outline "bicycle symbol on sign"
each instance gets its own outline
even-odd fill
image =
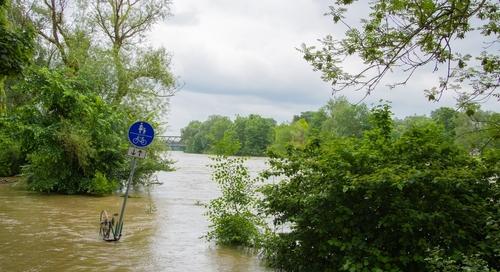
[[[136,137],[132,139],[133,144],[138,145],[143,145],[141,146],[147,145],[148,142],[147,141],[144,136],[148,136],[146,134],[147,130],[143,124],[144,123],[140,123],[140,124],[137,131],[138,131],[137,135],[136,133],[133,134],[136,134]]]
[[[144,139],[145,138],[138,135],[137,137],[132,139],[132,142],[135,144],[145,145],[148,142]]]
[[[154,138],[154,130],[152,126],[146,122],[139,121],[139,122],[134,123],[129,129],[128,136],[130,143],[136,146],[137,147],[142,148],[146,147],[150,145]]]

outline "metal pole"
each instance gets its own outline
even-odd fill
[[[120,215],[117,227],[118,227],[117,232],[117,236],[115,236],[115,239],[118,240],[121,238],[123,223],[124,214],[130,187],[132,181],[136,166],[136,160],[135,156],[132,160],[132,165],[130,174],[128,180],[123,202],[121,209]]]

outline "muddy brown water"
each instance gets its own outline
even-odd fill
[[[128,199],[123,235],[119,242],[103,242],[98,236],[99,214],[102,209],[118,213],[122,200],[119,196],[98,197],[53,195],[43,195],[26,191],[15,184],[0,184],[0,271],[249,271],[268,271],[256,255],[242,250],[217,246],[199,238],[207,232],[209,223],[203,215],[204,209],[200,204],[218,196],[218,191],[214,183],[210,181],[210,170],[207,166],[210,162],[208,156],[172,152],[168,155],[175,161],[176,172],[158,172],[158,181],[164,183],[150,188],[150,194],[143,191],[134,193],[134,197]],[[265,167],[265,158],[252,158],[246,163],[254,174]]]

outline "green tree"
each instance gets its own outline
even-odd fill
[[[19,24],[12,18],[13,8],[10,1],[4,0],[0,2],[0,139],[0,146],[3,146],[0,150],[0,176],[11,176],[19,173],[21,166],[25,162],[25,157],[21,150],[21,144],[16,139],[15,132],[17,128],[13,125],[9,116],[9,99],[6,84],[8,80],[19,76],[31,62],[34,44],[34,38],[32,25],[27,24],[23,25]]]
[[[231,155],[245,155],[262,156],[273,141],[273,130],[276,122],[270,118],[264,118],[258,115],[253,114],[246,117],[238,116],[234,123],[227,117],[215,115],[211,116],[204,122],[194,121],[190,122],[187,127],[181,129],[181,136],[186,146],[186,152],[197,153],[205,153]]]
[[[206,206],[207,210],[206,214],[211,223],[210,230],[205,237],[209,240],[215,240],[218,244],[235,246],[239,245],[250,246],[258,245],[260,238],[258,226],[262,224],[259,219],[253,212],[253,208],[256,200],[255,193],[255,184],[256,180],[250,177],[247,167],[244,166],[245,159],[241,158],[230,158],[219,156],[212,159],[215,162],[210,166],[213,170],[212,177],[213,181],[217,184],[221,192],[221,196],[213,200]]]
[[[317,111],[310,111],[302,112],[299,116],[295,115],[293,118],[292,122],[295,122],[301,119],[303,119],[308,123],[310,127],[318,128],[319,129],[320,128],[322,123],[327,119],[326,114],[323,107]]]
[[[13,135],[8,133],[10,126],[6,126],[6,124],[0,124],[1,131],[0,134],[0,146],[2,146],[2,151],[0,151],[0,177],[8,177],[13,176],[19,173],[21,169],[21,165],[24,163],[25,159],[21,150],[21,144],[13,137],[17,135]]]
[[[342,97],[335,100],[331,100],[321,109],[326,113],[326,118],[321,125],[322,127],[322,132],[326,134],[332,134],[336,136],[350,136],[361,137],[364,131],[369,128],[369,111],[365,104],[356,105],[349,103],[345,97]]]
[[[74,78],[70,80],[60,71],[51,71],[43,67],[42,69],[30,71],[23,82],[14,87],[22,93],[32,94],[32,99],[24,106],[17,108],[13,116],[16,120],[17,126],[17,135],[27,156],[28,165],[23,171],[27,178],[30,188],[37,191],[48,192],[73,193],[109,193],[118,187],[118,181],[126,176],[125,152],[126,142],[122,135],[126,128],[127,122],[122,113],[115,111],[100,98],[92,93],[84,81]]]
[[[493,272],[498,271],[494,269],[489,267],[487,262],[481,259],[481,254],[472,254],[468,256],[463,254],[459,254],[459,258],[453,258],[446,256],[445,251],[439,248],[435,248],[437,249],[430,250],[430,256],[425,259],[428,264],[428,271],[438,272],[464,272],[468,271],[485,272]]]
[[[228,117],[216,115],[211,115],[203,124],[203,128],[205,132],[207,140],[207,147],[204,151],[209,153],[213,153],[213,149],[215,144],[219,142],[224,138],[226,131],[229,130],[233,123]]]
[[[498,232],[494,226],[498,226],[498,181],[498,167],[486,158],[474,157],[456,145],[440,125],[433,122],[414,122],[400,135],[394,133],[394,126],[388,106],[374,108],[371,114],[371,128],[360,138],[348,137],[321,138],[312,140],[305,148],[288,150],[288,154],[271,158],[271,166],[265,177],[282,177],[283,181],[265,186],[262,190],[264,197],[262,204],[263,211],[279,226],[285,227],[285,231],[279,232],[267,243],[265,252],[271,265],[287,271],[428,271],[435,267],[430,250],[440,248],[444,250],[442,257],[459,260],[465,256],[475,256],[475,263],[488,265],[494,269],[498,269],[498,238]]]
[[[202,153],[203,149],[203,148],[200,143],[197,136],[200,132],[200,129],[202,125],[202,122],[198,121],[191,121],[187,126],[181,129],[181,137],[182,141],[186,146],[186,147],[185,151],[189,153]]]
[[[499,114],[494,112],[486,111],[481,110],[480,106],[475,106],[472,113],[468,113],[465,111],[459,111],[447,107],[443,107],[431,112],[431,117],[423,116],[409,116],[402,120],[396,120],[397,128],[396,130],[399,135],[409,128],[418,124],[422,125],[424,124],[435,123],[443,127],[446,134],[460,146],[472,154],[478,155],[490,150],[497,150],[500,146],[499,140],[500,138],[499,130],[500,124]]]
[[[237,136],[238,140],[241,144],[241,148],[237,154],[240,155],[262,156],[266,152],[267,148],[272,142],[274,137],[273,130],[276,124],[275,120],[268,118],[264,118],[256,114],[252,114],[247,117],[238,116],[234,122],[233,129]]]
[[[160,49],[156,50],[151,48],[141,49],[136,46],[143,38],[146,32],[157,22],[166,18],[170,13],[170,1],[158,0],[147,0],[140,2],[134,2],[123,0],[110,0],[105,2],[97,1],[92,13],[95,22],[102,32],[108,39],[111,44],[111,54],[113,61],[117,81],[117,87],[113,99],[114,103],[121,103],[123,99],[129,95],[133,90],[151,92],[155,95],[164,96],[172,96],[174,80],[168,68],[170,62],[170,58],[164,49]],[[148,80],[153,82],[149,84],[150,90],[141,90],[140,86],[145,83],[149,83]],[[152,87],[159,84],[163,89],[159,92]]]
[[[423,115],[414,115],[412,116],[408,116],[401,120],[399,119],[395,119],[394,122],[394,134],[398,135],[399,136],[404,133],[410,128],[416,126],[421,126],[429,124],[433,124],[437,123],[432,119],[427,116]],[[449,139],[454,139],[451,135]],[[448,131],[445,132],[449,133]]]
[[[309,128],[309,124],[307,123],[306,119],[299,119],[289,125],[285,123],[275,127],[274,132],[275,137],[273,143],[269,149],[273,152],[277,152],[286,153],[286,149],[290,146],[297,148],[304,147],[306,143],[307,137],[307,133]]]
[[[347,30],[343,39],[337,39],[329,35],[322,39],[320,48],[303,45],[304,58],[317,70],[322,72],[323,79],[332,83],[334,90],[339,91],[352,87],[370,94],[388,73],[395,71],[402,74],[402,80],[390,83],[391,87],[406,84],[415,71],[428,67],[433,71],[440,71],[440,85],[425,91],[429,100],[439,100],[443,92],[450,89],[457,90],[460,95],[458,99],[459,106],[467,106],[474,101],[479,101],[490,96],[500,97],[498,90],[500,71],[500,59],[496,47],[487,45],[497,43],[499,36],[500,4],[494,0],[400,0],[392,1],[380,0],[369,2],[370,13],[361,21],[360,26],[349,25],[345,19],[346,13],[353,0],[336,0],[329,13],[333,17],[333,21],[347,26]],[[354,73],[347,72],[344,68],[346,58],[353,56],[361,60],[364,66]],[[460,50],[459,39],[475,44],[475,48],[483,48],[483,52],[473,55]],[[467,86],[461,89],[462,84]]]
[[[234,131],[230,130],[226,130],[224,134],[223,138],[217,142],[215,144],[212,149],[214,154],[229,156],[237,154],[241,146]]]
[[[183,141],[186,145],[186,152],[193,153],[214,153],[223,152],[220,148],[224,149],[223,145],[234,143],[233,138],[234,134],[226,134],[232,125],[232,121],[228,117],[216,115],[211,115],[205,122],[195,121],[190,122],[187,127],[183,128],[181,131],[181,136]],[[225,144],[218,144],[222,141],[225,141]]]
[[[455,137],[456,120],[459,114],[457,111],[451,108],[447,107],[442,107],[432,112],[431,113],[431,118],[437,122],[439,124],[443,125],[443,126],[445,130],[451,137]]]
[[[33,190],[43,192],[54,192],[70,194],[107,194],[118,188],[121,181],[126,179],[130,169],[125,155],[128,144],[125,134],[129,123],[124,111],[118,110],[96,95],[84,79],[76,77],[67,78],[64,70],[51,70],[47,68],[30,69],[23,81],[14,87],[21,93],[31,94],[32,98],[28,103],[17,108],[11,116],[15,121],[16,136],[22,144],[23,153],[27,154],[27,164],[23,171],[29,186]],[[160,149],[152,149],[148,151],[148,159],[139,163],[136,177],[143,180],[157,170],[169,170],[168,162],[160,158]]]
[[[456,141],[470,152],[474,154],[480,154],[490,149],[497,150],[500,148],[500,113],[482,111],[478,108],[472,115],[464,113],[458,114],[455,120],[455,127]]]
[[[169,15],[170,1],[147,0],[140,3],[121,0],[100,1],[93,3],[89,1],[81,1],[73,2],[66,0],[50,0],[44,1],[38,0],[33,2],[21,1],[23,9],[33,9],[28,19],[36,26],[37,32],[41,38],[38,55],[42,58],[41,62],[50,67],[62,65],[74,73],[84,70],[91,70],[87,74],[96,77],[96,71],[100,72],[98,79],[107,82],[103,98],[115,104],[130,103],[144,107],[151,103],[150,109],[155,109],[164,104],[155,102],[155,98],[169,98],[175,93],[175,81],[169,69],[170,57],[164,48],[155,49],[147,46],[144,38],[146,33],[154,23],[164,19]]]
[[[312,111],[302,112],[299,116],[295,115],[292,122],[298,121],[299,119],[303,119],[307,122],[308,126],[308,129],[306,137],[315,136],[319,135],[322,129],[322,125],[325,121],[327,118],[327,114],[324,108],[324,106],[317,111]]]
[[[169,57],[164,49],[150,50],[137,46],[137,42],[145,43],[144,36],[149,27],[160,18],[157,12],[164,12],[170,3],[163,1],[157,5],[149,4],[145,7],[129,1],[106,1],[91,5],[90,1],[47,0],[30,2],[21,0],[14,3],[10,15],[17,24],[33,24],[38,36],[34,63],[24,77],[10,81],[7,90],[9,113],[0,124],[0,134],[22,139],[20,159],[27,163],[24,170],[31,188],[38,191],[69,193],[109,193],[128,177],[124,171],[127,167],[125,152],[128,144],[124,136],[128,125],[137,120],[143,120],[153,123],[160,134],[161,130],[157,121],[166,108],[163,89],[170,92],[174,82],[168,67]],[[96,29],[95,20],[88,20],[93,11],[100,8],[103,21],[108,19],[119,33],[121,46],[118,51],[127,77],[124,85],[113,62],[113,44],[105,41]],[[137,180],[143,182],[155,171],[168,169],[169,162],[161,158],[160,153],[165,150],[158,142],[148,148],[148,158],[140,162],[137,169]],[[102,6],[117,4],[115,18],[103,15],[110,11]],[[9,153],[0,150],[0,158]],[[162,11],[152,10],[157,7],[163,7]]]
[[[35,28],[39,38],[37,44],[37,61],[39,65],[52,67],[63,66],[67,67],[70,71],[74,72],[78,71],[88,58],[91,40],[91,29],[85,25],[86,14],[84,13],[85,9],[86,1],[73,2],[66,0],[28,1],[20,0],[16,2],[20,14],[17,19],[20,21],[29,21]]]

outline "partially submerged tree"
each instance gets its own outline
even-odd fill
[[[324,80],[332,83],[335,92],[349,88],[366,91],[367,95],[371,93],[388,73],[395,71],[403,75],[403,79],[390,83],[390,87],[406,84],[415,71],[429,67],[440,72],[440,85],[425,91],[429,100],[434,101],[438,100],[446,90],[455,90],[459,95],[458,100],[459,106],[467,106],[474,102],[480,102],[492,96],[500,100],[498,89],[500,77],[500,58],[498,54],[498,46],[500,15],[500,3],[495,0],[397,0],[393,1],[381,0],[373,1],[369,4],[371,11],[367,18],[362,20],[359,27],[348,24],[344,17],[353,0],[336,0],[328,14],[332,16],[335,23],[343,23],[347,28],[344,38],[338,39],[329,35],[321,40],[322,48],[303,45],[304,58],[313,65],[314,69],[322,72]],[[346,72],[344,60],[352,55],[362,59],[363,65],[356,73]],[[458,47],[459,40],[470,42],[479,53],[469,54]]]
[[[258,179],[251,178],[247,167],[244,165],[245,159],[241,158],[230,158],[223,156],[212,157],[213,163],[209,166],[213,170],[212,175],[212,179],[217,185],[221,192],[221,196],[210,201],[205,207],[207,208],[206,215],[211,223],[209,231],[205,237],[209,240],[213,240],[218,244],[236,246],[257,246],[260,242],[259,226],[263,225],[259,217],[255,214],[254,209],[256,201],[255,184]]]
[[[142,46],[146,42],[143,38],[151,25],[161,18],[157,8],[162,8],[161,12],[167,14],[169,2],[162,1],[121,1],[101,1],[94,6],[87,0],[78,1],[60,0],[16,0],[10,11],[9,17],[18,28],[25,22],[34,26],[38,35],[34,63],[25,73],[24,77],[10,82],[7,91],[9,102],[9,112],[7,118],[0,119],[1,142],[9,144],[12,139],[21,140],[20,148],[0,149],[0,162],[14,156],[27,166],[22,169],[32,190],[49,192],[102,194],[111,192],[122,181],[126,179],[127,158],[125,154],[128,143],[124,134],[128,125],[137,120],[144,120],[153,123],[160,132],[159,119],[169,101],[158,97],[166,93],[171,94],[174,81],[169,69],[169,57],[164,48],[152,50]],[[144,182],[155,171],[168,169],[169,162],[161,158],[160,152],[165,151],[165,146],[155,141],[148,149],[148,158],[139,162],[136,181]],[[95,21],[89,20],[91,13],[100,8],[101,19],[120,29],[119,37],[109,42],[96,29]],[[6,71],[17,71],[21,61],[14,56],[5,55],[6,62],[0,61],[0,67],[6,66]],[[19,166],[14,164],[3,168],[2,172],[10,175],[19,174]],[[14,43],[14,53],[19,53],[21,45]],[[3,8],[0,19],[4,27]],[[0,58],[4,55],[0,46]],[[0,41],[9,36],[0,36]],[[117,59],[122,70],[117,68]],[[108,10],[104,6],[115,7]]]

